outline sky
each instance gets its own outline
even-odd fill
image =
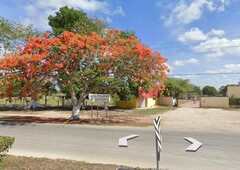
[[[104,20],[108,23],[110,28],[134,31],[139,39],[153,50],[159,51],[164,57],[168,59],[167,64],[171,71],[168,75],[170,77],[189,79],[191,83],[201,87],[208,85],[218,88],[224,85],[240,83],[240,0],[145,0],[0,0],[0,16],[10,20],[19,21],[24,25],[33,24],[34,27],[42,31],[52,30],[48,25],[48,16],[53,15],[61,7],[66,5],[83,11],[87,13],[89,17],[98,17]]]

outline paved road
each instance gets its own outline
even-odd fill
[[[16,141],[13,147],[10,151],[10,154],[28,156],[35,156],[57,158],[62,158],[86,161],[88,162],[107,163],[123,165],[129,165],[135,167],[155,168],[155,153],[154,132],[152,128],[113,127],[93,126],[63,125],[37,124],[13,124],[0,123],[0,135],[4,135],[15,136]],[[199,132],[183,131],[172,131],[162,128],[163,142],[163,150],[161,153],[161,168],[166,169],[218,169],[239,169],[240,165],[240,134],[228,133]],[[184,140],[184,137],[192,137],[203,143],[203,146],[196,152],[185,152],[185,148],[191,144]],[[118,147],[118,139],[131,134],[137,134],[140,136],[128,142],[128,148],[122,148]]]

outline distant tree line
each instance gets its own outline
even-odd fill
[[[226,96],[227,87],[226,86],[222,86],[217,90],[215,87],[211,86],[205,86],[201,89],[202,88],[191,83],[190,84],[190,80],[186,79],[176,78],[172,78],[168,77],[165,84],[166,86],[166,88],[163,94],[169,96],[171,96],[181,98],[191,98],[195,96]]]

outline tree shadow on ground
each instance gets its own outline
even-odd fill
[[[119,125],[124,124],[133,123],[133,120],[129,119],[124,120],[120,119],[110,119],[112,118],[107,119],[103,118],[95,119],[84,119],[74,120],[70,120],[67,118],[53,118],[45,117],[27,116],[6,116],[8,117],[4,117],[0,118],[0,126],[14,126],[33,125],[33,123],[43,123],[62,124],[80,124],[85,125],[83,124],[91,125],[95,125],[93,124],[100,125],[108,125],[115,124]]]
[[[25,107],[15,106],[11,107],[0,107],[0,111],[29,111],[27,110],[36,111],[53,111],[51,110],[60,111],[70,111],[72,110],[72,106],[54,106],[40,107],[33,109]],[[87,105],[89,106],[85,106],[85,108],[80,110],[87,110],[85,111],[92,110],[104,110],[104,106],[99,106],[93,105],[95,106],[91,106]],[[111,110],[116,110],[114,111],[120,110],[115,106],[109,106],[108,109]]]

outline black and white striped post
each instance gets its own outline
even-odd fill
[[[162,148],[162,141],[161,130],[160,125],[161,121],[161,117],[159,116],[160,117],[155,118],[153,122],[154,123],[155,133],[156,149],[156,156],[157,170],[159,170],[160,157],[160,153]]]

